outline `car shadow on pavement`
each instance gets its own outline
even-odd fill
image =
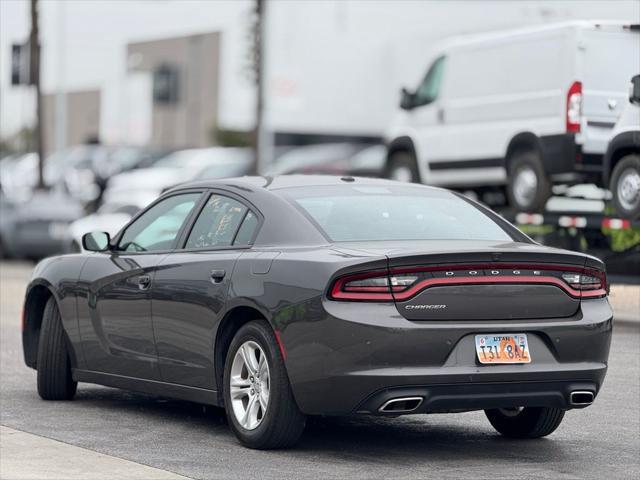
[[[455,463],[466,460],[488,463],[493,461],[524,460],[532,462],[561,462],[575,459],[570,446],[549,438],[534,440],[512,440],[503,438],[494,431],[481,412],[449,415],[418,415],[393,418],[367,416],[347,417],[309,417],[306,429],[298,445],[294,448],[295,455],[310,458],[319,454],[337,461],[362,462],[368,464],[398,462],[407,465],[435,460]],[[228,427],[224,410],[216,407],[108,388],[80,384],[73,408],[82,408],[87,415],[94,409],[102,428],[110,428],[103,422],[114,422],[114,429],[123,423],[123,419],[140,426],[157,437],[168,434],[175,439],[176,432],[183,432],[186,442],[205,442],[240,446]],[[284,455],[286,452],[269,452],[274,455]]]
[[[554,442],[553,437],[533,440],[517,440],[507,439],[496,433],[485,419],[486,424],[478,424],[478,416],[484,417],[483,412],[448,415],[418,415],[389,418],[367,416],[359,417],[331,417],[311,418],[299,446],[301,450],[317,452],[321,450],[338,458],[352,457],[368,463],[380,461],[386,464],[395,461],[405,464],[413,459],[420,464],[430,460],[456,463],[468,460],[489,463],[493,461],[521,460],[525,457],[531,461],[564,461],[571,455],[570,450],[564,448],[560,442]],[[461,424],[460,420],[466,417],[474,419],[470,424]]]

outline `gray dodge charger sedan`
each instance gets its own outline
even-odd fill
[[[54,257],[40,262],[27,289],[23,322],[23,345],[26,364],[37,370],[37,392],[45,400],[72,400],[79,382],[95,383],[225,407],[229,425],[243,445],[254,448],[279,448],[293,445],[302,433],[307,415],[387,415],[484,410],[493,428],[509,438],[545,437],[558,427],[566,410],[586,407],[594,401],[606,373],[612,326],[604,265],[594,257],[541,246],[485,207],[446,190],[382,180],[350,178],[286,176],[258,177],[192,183],[170,190],[137,216],[114,238],[97,231],[82,238],[86,253]]]

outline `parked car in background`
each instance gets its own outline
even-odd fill
[[[83,206],[72,198],[58,193],[48,192],[35,192],[28,202],[24,203],[3,196],[1,200],[0,242],[5,257],[14,258],[40,259],[52,255],[64,252],[66,248],[67,229],[71,223],[84,215]]]
[[[132,204],[142,204],[155,198],[166,189],[194,179],[235,177],[245,175],[251,166],[252,154],[250,150],[244,148],[212,147],[211,148],[191,149],[176,151],[155,162],[152,168],[143,168],[113,176],[109,181],[103,196],[104,203],[116,203],[124,195],[128,195]]]
[[[372,177],[376,178],[384,176],[387,156],[387,151],[386,146],[380,144],[369,146],[359,151],[352,156],[349,163],[349,175],[364,177]]]
[[[5,246],[5,238],[10,230],[12,229],[12,218],[15,207],[14,201],[4,195],[4,192],[0,188],[0,260],[9,256]]]
[[[591,181],[601,183],[605,150],[613,128],[626,102],[628,79],[640,70],[640,25],[579,21],[454,39],[441,45],[436,51],[425,76],[412,91],[403,90],[401,110],[387,132],[388,154],[387,173],[393,179],[459,188],[471,188],[492,185],[506,188],[509,201],[519,211],[539,211],[543,209],[555,183]]]
[[[38,153],[30,152],[15,157],[9,160],[5,165],[4,161],[0,173],[0,182],[2,189],[6,196],[19,201],[25,201],[31,196],[38,183]],[[68,167],[68,157],[63,153],[55,153],[45,158],[43,174],[45,186],[50,187],[58,183],[63,176]]]
[[[82,242],[82,236],[88,232],[97,231],[103,231],[115,236],[124,225],[136,214],[152,200],[138,205],[130,203],[132,200],[123,198],[121,202],[107,203],[102,204],[96,212],[81,218],[71,223],[67,231],[66,251],[70,253],[83,251]],[[139,199],[141,197],[132,196],[133,200]]]
[[[73,198],[85,204],[97,204],[109,178],[116,174],[137,168],[150,167],[167,152],[149,150],[144,148],[121,146],[106,146],[97,144],[75,145],[47,156],[44,163],[44,182],[46,187],[64,191]],[[15,159],[9,160],[7,164],[3,161],[1,173],[2,188],[8,196],[24,200],[30,197],[38,182],[38,154],[28,153]]]
[[[101,203],[101,197],[111,177],[120,173],[140,168],[149,168],[157,161],[165,156],[167,152],[127,146],[81,145],[68,150],[68,167],[64,177],[64,185],[67,191],[74,197],[84,202],[91,204],[90,211]]]
[[[10,173],[17,163],[20,158],[21,158],[22,154],[10,154],[5,156],[0,159],[0,186],[2,186],[2,177]]]
[[[635,75],[632,79],[630,87],[629,101],[624,110],[622,115],[614,129],[605,155],[603,176],[605,184],[609,185],[612,196],[613,203],[617,213],[624,218],[631,219],[640,218],[640,75]]]
[[[384,172],[386,157],[386,148],[382,145],[375,145],[348,143],[329,143],[295,147],[281,155],[267,172],[268,175],[305,174],[350,175],[356,176],[377,177],[381,176]]]

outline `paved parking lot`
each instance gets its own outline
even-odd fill
[[[531,441],[512,441],[503,439],[494,432],[481,412],[450,415],[411,416],[394,419],[359,418],[353,419],[320,418],[311,420],[298,448],[287,451],[264,452],[247,450],[238,445],[228,428],[222,411],[216,408],[80,383],[76,400],[69,402],[43,402],[35,391],[35,372],[23,365],[19,322],[23,293],[32,266],[25,264],[2,264],[0,299],[0,423],[5,427],[1,441],[14,449],[3,448],[0,464],[2,478],[11,478],[5,465],[29,465],[31,450],[25,445],[23,455],[7,438],[17,430],[60,441],[46,448],[59,452],[62,472],[66,463],[96,453],[109,456],[87,463],[86,478],[128,478],[123,472],[130,472],[129,478],[179,478],[169,472],[192,478],[253,478],[257,479],[350,478],[524,478],[548,479],[591,478],[640,478],[640,290],[636,287],[614,288],[612,302],[621,321],[616,322],[608,376],[603,389],[595,404],[586,410],[569,412],[558,431],[546,439]],[[69,454],[59,442],[75,446]],[[125,464],[114,463],[113,457],[130,461]]]

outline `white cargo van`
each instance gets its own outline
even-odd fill
[[[403,90],[401,109],[387,133],[388,154],[387,173],[391,178],[456,188],[475,188],[506,185],[508,200],[517,210],[534,211],[543,209],[553,183],[602,182],[603,155],[615,123],[627,102],[629,78],[640,70],[640,26],[622,23],[579,21],[462,38],[449,41],[436,50],[426,74],[413,91]]]
[[[633,77],[631,83],[629,91],[629,102],[626,106],[612,133],[604,158],[603,179],[605,185],[609,185],[612,195],[613,203],[618,214],[624,218],[633,220],[640,217],[640,74]]]

